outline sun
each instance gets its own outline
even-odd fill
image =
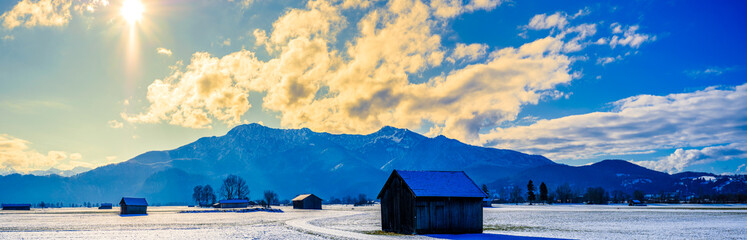
[[[144,6],[140,0],[124,0],[121,8],[120,12],[122,16],[129,24],[133,24],[141,20],[143,13],[145,10]]]

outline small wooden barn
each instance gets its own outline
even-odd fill
[[[322,209],[322,199],[318,197],[313,194],[301,194],[303,195],[299,195],[293,199],[292,198],[293,208],[296,209]]]
[[[2,204],[2,209],[5,210],[30,210],[31,206],[31,204]]]
[[[100,209],[112,209],[113,204],[111,203],[101,203],[99,207],[97,208]]]
[[[381,202],[382,231],[409,234],[448,233],[482,233],[483,217],[482,200],[488,196],[462,171],[408,171],[394,170],[381,190],[377,197]]]
[[[147,214],[147,208],[148,204],[145,198],[139,198],[123,197],[119,203],[120,207],[120,214]]]
[[[237,199],[235,200],[220,200],[218,204],[219,207],[217,208],[244,208],[248,207],[249,201],[245,199]]]

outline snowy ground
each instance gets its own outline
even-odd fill
[[[558,238],[585,239],[747,239],[747,205],[652,205],[645,207],[630,207],[622,205],[591,206],[585,205],[498,205],[484,210],[484,234],[411,236],[407,235],[385,235],[380,232],[379,206],[363,207],[342,206],[324,206],[326,210],[294,210],[287,207],[280,207],[284,213],[263,212],[235,213],[178,213],[185,210],[201,210],[197,208],[177,207],[148,207],[149,215],[122,217],[118,215],[118,207],[111,210],[101,210],[90,208],[35,209],[30,211],[0,211],[0,239],[38,238],[175,239],[233,239],[238,238],[261,239],[431,239],[523,239]]]

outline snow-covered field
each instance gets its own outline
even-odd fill
[[[118,216],[118,207],[111,210],[100,210],[92,208],[35,209],[31,211],[0,211],[0,239],[74,238],[139,239],[232,239],[238,238],[275,239],[327,239],[332,238],[385,239],[516,239],[557,238],[588,239],[747,239],[747,205],[652,205],[644,207],[630,207],[623,205],[590,206],[586,205],[495,205],[484,210],[484,234],[411,236],[405,235],[382,235],[380,231],[379,206],[361,207],[324,205],[325,210],[294,210],[288,207],[281,207],[282,213],[264,212],[234,213],[178,213],[185,210],[200,210],[200,208],[176,207],[149,207],[147,216]]]

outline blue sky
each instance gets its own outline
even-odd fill
[[[695,171],[745,174],[747,159],[747,51],[745,26],[747,5],[740,1],[703,2],[665,1],[441,1],[255,1],[247,0],[141,1],[144,11],[138,21],[128,22],[121,11],[124,0],[25,0],[0,1],[0,172],[91,167],[123,161],[146,151],[172,149],[204,136],[221,135],[237,124],[257,122],[276,128],[309,128],[315,131],[367,134],[387,125],[414,130],[429,136],[443,135],[472,144],[541,154],[561,163],[581,165],[611,158],[625,159],[650,168],[668,172]]]

